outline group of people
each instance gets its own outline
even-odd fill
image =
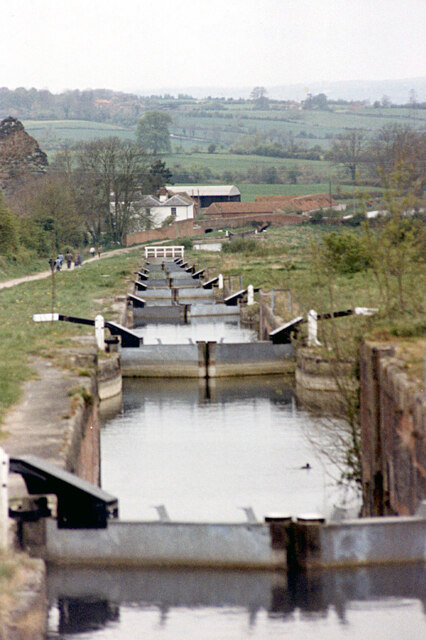
[[[65,257],[61,252],[57,255],[56,259],[49,258],[48,262],[52,271],[61,271],[64,262],[66,263],[67,269],[71,269],[73,264],[75,268],[80,267],[82,263],[81,253],[77,252],[75,259],[70,249],[65,253]],[[101,251],[101,247],[96,248],[91,247],[89,251],[92,258],[94,258],[96,253],[100,259]]]
[[[61,271],[63,265],[65,261],[67,269],[71,269],[73,262],[75,268],[81,266],[82,262],[82,258],[80,252],[77,252],[75,259],[71,251],[66,251],[65,257],[61,252],[57,255],[56,259],[49,258],[48,262],[52,271]]]

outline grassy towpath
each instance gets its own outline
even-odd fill
[[[55,365],[65,366],[63,352],[71,343],[70,341],[80,336],[91,335],[91,327],[60,322],[34,323],[31,317],[36,313],[48,313],[52,311],[68,315],[93,318],[100,313],[112,321],[117,319],[114,301],[117,296],[125,294],[133,272],[141,265],[143,259],[140,248],[132,251],[125,249],[110,252],[100,259],[96,258],[85,261],[82,268],[56,273],[52,279],[50,271],[37,274],[38,280],[29,275],[8,287],[4,285],[0,291],[0,425],[7,410],[20,399],[24,382],[37,374],[30,366],[29,361],[32,356],[48,358]]]
[[[22,283],[40,280],[51,276],[51,270],[49,269],[33,274],[7,280],[0,282],[0,289],[13,287]],[[83,262],[83,266],[89,263],[125,253],[127,253],[136,249],[140,249],[140,247],[131,247],[127,248],[123,248],[109,251],[101,254],[100,258],[96,257],[92,258],[85,258]],[[64,268],[61,273],[74,271],[74,265],[71,270]]]

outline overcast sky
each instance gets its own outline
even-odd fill
[[[65,89],[106,88],[123,91],[185,86],[209,86],[239,87],[261,85],[268,86],[319,81],[400,79],[425,75],[426,43],[425,32],[426,0],[110,0],[11,0],[6,5],[3,1],[0,14],[0,86],[47,88],[55,92]]]

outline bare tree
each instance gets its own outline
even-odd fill
[[[335,139],[329,153],[329,158],[336,164],[341,164],[348,172],[354,184],[357,179],[359,171],[359,167],[364,158],[364,154],[366,145],[366,135],[362,129],[354,129],[345,134],[338,135]]]
[[[130,142],[122,142],[116,137],[103,140],[95,140],[83,145],[78,154],[78,170],[80,178],[80,191],[81,199],[85,199],[85,216],[87,228],[95,240],[103,229],[114,242],[121,243],[127,231],[132,215],[132,207],[146,174],[147,164],[144,154],[138,146]]]
[[[406,185],[420,193],[422,189],[426,167],[426,133],[414,129],[406,125],[389,124],[380,129],[369,146],[368,157],[372,173],[376,180],[388,188],[395,180],[395,174],[404,166],[404,177],[401,172],[399,177],[404,178]]]

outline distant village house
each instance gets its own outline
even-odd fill
[[[199,208],[204,208],[209,207],[212,203],[223,202],[241,202],[241,192],[235,185],[201,185],[199,186],[171,186],[167,187],[168,194],[185,194],[194,200],[197,204]]]

